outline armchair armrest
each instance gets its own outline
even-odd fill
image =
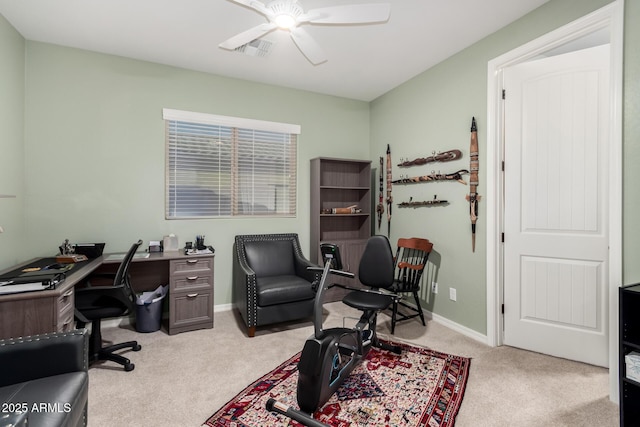
[[[307,266],[308,267],[321,267],[316,264],[296,254],[294,258],[295,260],[295,267],[296,275],[305,278],[308,282],[313,282],[318,279],[319,279],[322,273],[322,269],[319,271],[308,270]]]
[[[0,340],[0,387],[55,375],[88,370],[88,335],[86,329],[79,329],[68,332],[52,333]]]

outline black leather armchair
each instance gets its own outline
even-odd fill
[[[307,266],[317,266],[306,259],[301,251],[298,234],[263,234],[261,235],[240,235],[235,237],[233,275],[233,302],[248,328],[248,336],[253,338],[257,326],[265,325],[310,317],[313,313],[315,293],[312,289],[312,282],[319,278],[320,273],[308,271]]]
[[[2,406],[0,413],[0,425],[31,426],[45,427],[56,426],[71,427],[87,425],[88,381],[88,334],[84,328],[73,331],[38,335],[0,340],[0,402]]]

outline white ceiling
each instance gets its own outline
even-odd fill
[[[372,100],[466,47],[503,27],[549,0],[387,0],[391,5],[391,17],[387,23],[363,25],[304,25],[306,29],[326,52],[329,61],[315,66],[308,62],[285,32],[277,30],[264,38],[275,43],[267,57],[255,57],[219,48],[218,44],[236,34],[267,21],[264,16],[251,9],[227,0],[0,0],[0,13],[27,39],[111,54],[242,79],[367,101]],[[382,0],[298,0],[305,10],[342,4],[378,3]]]

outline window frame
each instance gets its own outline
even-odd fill
[[[218,115],[164,108],[163,115],[165,126],[165,220],[199,219],[250,218],[297,217],[297,196],[298,136],[301,130],[300,125]],[[170,127],[178,127],[182,124],[187,126],[220,127],[234,136],[229,139],[230,158],[227,171],[230,175],[230,183],[224,186],[225,191],[228,191],[230,200],[218,206],[218,212],[223,207],[228,207],[225,214],[211,214],[206,212],[207,207],[197,208],[191,213],[178,209],[174,201],[176,186],[183,185],[206,191],[211,189],[198,183],[198,178],[184,180],[174,175],[181,170],[171,166],[171,162],[175,160],[175,152],[172,159],[172,149],[176,143],[175,134],[171,132]],[[268,146],[272,141],[271,135],[283,138],[283,153],[281,158],[288,167],[289,173],[286,184],[289,199],[287,212],[278,213],[275,205],[274,210],[263,213],[253,210],[257,206],[255,200],[260,191],[258,184],[250,183],[250,191],[253,195],[250,212],[243,212],[241,207],[244,203],[239,183],[241,180],[238,176],[244,177],[239,170],[238,153],[249,144],[255,144],[265,156],[272,153]],[[254,138],[244,139],[238,135],[263,135]],[[257,158],[249,161],[248,166],[256,165]],[[220,173],[220,169],[214,168],[211,172]],[[223,155],[218,152],[218,160]],[[225,195],[219,195],[220,200]]]

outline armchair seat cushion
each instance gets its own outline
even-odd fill
[[[299,276],[291,275],[282,275],[278,276],[260,277],[256,279],[257,297],[258,306],[264,307],[274,305],[307,300],[315,298],[315,294],[312,289],[312,284]]]
[[[59,332],[0,340],[0,402],[5,410],[0,415],[0,425],[25,423],[31,426],[47,427],[51,426],[70,427],[87,426],[88,392],[89,381],[88,372],[88,332],[84,329],[67,332]]]
[[[74,426],[84,424],[82,420],[85,415],[82,409],[86,404],[88,396],[88,374],[85,370],[46,377],[6,386],[0,388],[0,401],[17,403],[25,405],[28,418],[28,424],[42,427],[53,426]]]

